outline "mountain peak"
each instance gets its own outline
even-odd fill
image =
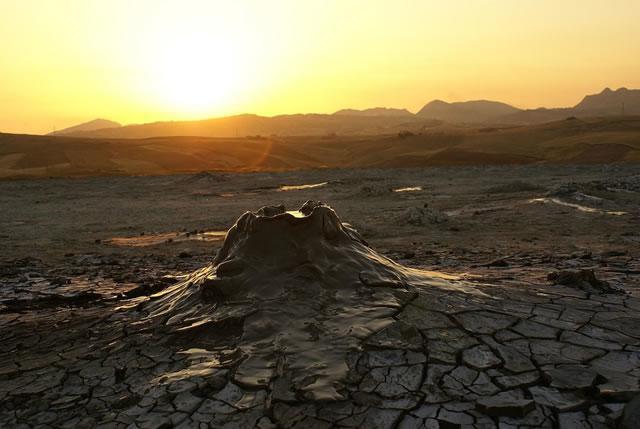
[[[93,131],[102,129],[119,128],[122,126],[120,123],[105,119],[99,118],[93,120],[50,133],[49,135],[65,135],[80,132]]]
[[[439,99],[434,99],[425,105],[425,107],[430,106],[440,106],[449,105],[451,104],[447,102]],[[424,110],[424,107],[423,108]]]
[[[583,100],[573,108],[579,111],[587,111],[594,115],[609,115],[632,114],[640,114],[640,90],[631,90],[624,87],[621,87],[614,91],[607,87],[600,93],[585,96]]]
[[[487,100],[476,100],[461,102],[454,102],[450,103],[437,99],[426,104],[416,115],[424,118],[442,120],[447,122],[478,123],[490,121],[497,118],[517,112],[521,110],[505,103]]]

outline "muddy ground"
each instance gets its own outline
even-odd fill
[[[384,170],[320,170],[282,173],[230,174],[204,173],[192,175],[0,181],[0,427],[222,427],[329,426],[410,427],[612,427],[624,421],[625,406],[640,390],[640,172],[635,165],[441,168]],[[269,385],[261,389],[234,382],[234,363],[241,359],[226,336],[210,340],[209,347],[189,347],[189,341],[164,341],[158,333],[145,330],[143,319],[128,319],[127,312],[151,294],[162,290],[185,275],[210,263],[223,242],[224,232],[245,211],[280,203],[294,209],[307,200],[321,200],[334,208],[342,220],[353,225],[374,249],[403,265],[460,276],[487,292],[482,300],[451,292],[418,294],[424,314],[407,323],[419,338],[386,332],[363,343],[339,401],[323,402]],[[547,276],[559,270],[592,270],[616,292],[604,294],[554,284]],[[197,373],[188,371],[194,360],[202,364]],[[219,329],[236,333],[237,325]],[[395,317],[403,321],[404,308]]]

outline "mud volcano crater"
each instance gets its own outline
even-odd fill
[[[347,360],[349,353],[360,350],[364,339],[394,322],[394,317],[415,295],[416,286],[451,284],[451,280],[429,273],[404,267],[375,252],[352,226],[341,221],[333,209],[319,202],[309,201],[297,210],[288,212],[284,206],[271,206],[243,214],[229,230],[222,247],[211,265],[192,274],[176,284],[153,296],[138,308],[152,325],[170,335],[179,336],[183,335],[202,340],[219,337],[231,325],[241,327],[233,345],[240,356],[233,376],[236,383],[257,388],[275,384],[283,385],[292,397],[333,400],[342,398],[343,384],[348,372]]]

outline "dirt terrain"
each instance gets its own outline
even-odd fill
[[[190,137],[183,135],[134,139],[75,138],[67,137],[0,134],[0,178],[36,178],[108,175],[155,175],[209,171],[245,172],[250,171],[283,171],[334,168],[410,168],[444,166],[560,164],[640,163],[640,118],[636,116],[598,118],[569,118],[565,120],[530,126],[497,126],[469,127],[445,124],[428,125],[402,124],[391,130],[385,130],[366,135],[342,134],[339,129],[314,136],[276,135],[266,134],[232,138]]]
[[[0,181],[0,427],[402,427],[460,427],[477,428],[545,427],[578,428],[631,427],[640,410],[640,172],[637,165],[540,165],[390,169],[328,169],[271,173],[207,173],[138,177],[61,178]],[[258,239],[251,235],[258,227],[241,229],[248,236],[214,259],[225,242],[225,233],[244,212],[281,204],[294,211],[310,199],[328,204],[347,225],[337,255],[309,250],[329,239],[306,233],[307,241],[268,229]],[[283,243],[292,243],[287,261],[305,252],[315,256],[289,267],[261,266]],[[237,275],[230,256],[252,263],[242,284],[249,292],[239,296],[221,281]],[[314,211],[288,215],[270,208],[255,216],[267,225],[301,215],[302,220],[288,220],[293,226],[319,215]],[[314,291],[319,278],[354,279],[354,288]],[[269,284],[300,285],[283,292]],[[264,257],[243,246],[252,241]]]

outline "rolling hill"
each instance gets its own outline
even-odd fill
[[[426,120],[411,115],[407,116],[387,115],[378,116],[356,115],[300,114],[269,117],[250,114],[232,116],[194,121],[159,122],[137,125],[129,125],[124,127],[72,133],[74,137],[104,138],[136,138],[182,136],[221,137],[268,136],[276,135],[285,136],[301,136],[334,134],[345,135],[373,135],[388,132],[393,133],[408,127],[412,129],[437,125],[438,121]]]
[[[274,171],[315,168],[418,167],[435,166],[552,163],[605,163],[640,162],[640,117],[605,118],[564,120],[540,125],[500,128],[432,129],[419,134],[408,133],[372,136],[261,137],[241,138],[171,137],[136,139],[95,139],[47,136],[0,134],[0,178],[116,175],[167,174],[208,170],[231,171]]]
[[[504,103],[494,101],[482,100],[449,103],[439,100],[434,100],[424,106],[417,114],[418,117],[429,119],[436,119],[451,123],[480,123],[498,121],[501,117],[518,112],[521,110]]]
[[[104,119],[96,119],[91,121],[90,121],[50,133],[49,135],[73,135],[79,133],[88,132],[105,129],[109,129],[118,128],[122,126],[120,123]]]
[[[334,113],[334,115],[351,116],[385,117],[412,117],[415,115],[406,109],[399,109],[379,107],[361,110],[353,109],[343,109],[338,111]]]

